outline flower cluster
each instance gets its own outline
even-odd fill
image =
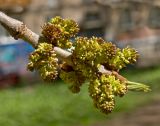
[[[90,38],[84,37],[79,37],[75,39],[74,47],[76,48],[73,51],[72,59],[73,59],[74,66],[76,70],[81,70],[84,75],[84,76],[88,76],[90,79],[90,77],[95,75],[95,73],[100,65],[104,65],[104,67],[108,70],[114,71],[118,71],[124,67],[128,64],[132,64],[137,61],[136,60],[138,56],[138,54],[136,50],[128,47],[123,49],[122,50],[116,47],[113,43],[109,42],[105,42],[103,39],[95,37]]]
[[[29,57],[29,61],[28,66],[27,65],[28,70],[32,71],[34,70],[38,70],[38,71],[43,79],[46,81],[52,81],[56,78],[58,73],[57,72],[57,65],[58,67],[57,61],[58,61],[56,57],[56,55],[51,44],[44,43],[40,43],[38,46],[38,47],[35,51],[31,53]]]
[[[109,60],[107,64],[106,62],[107,66],[112,66],[112,69],[117,71],[123,68],[124,66],[125,68],[127,64],[132,64],[136,62],[138,57],[138,54],[136,50],[132,48],[127,47],[123,49],[122,50],[118,48],[116,52],[116,55]]]
[[[103,64],[110,59],[110,58],[115,56],[116,52],[116,46],[110,42],[105,42],[103,39],[95,37],[90,38],[84,37],[77,37],[74,44],[75,50],[74,48],[72,57],[74,65],[74,66],[76,70],[81,70],[84,76],[88,77],[90,78],[94,76],[98,70],[98,66],[99,68],[100,64]]]
[[[103,112],[107,114],[111,112],[114,108],[115,102],[115,98],[113,97],[118,96],[124,96],[122,95],[126,94],[127,90],[127,86],[125,82],[123,83],[113,75],[108,75],[102,74],[101,76],[94,79],[90,81],[89,87],[89,91],[90,95],[92,98],[95,106]]]
[[[61,69],[60,76],[60,78],[66,82],[66,84],[67,82],[69,86],[69,90],[74,93],[78,93],[80,90],[80,88],[85,81],[85,77],[83,76],[81,72],[75,71],[74,72],[73,68],[65,63],[64,63],[60,65]]]
[[[74,45],[73,43],[74,49],[72,55],[73,67],[74,71],[80,71],[83,76],[88,80],[90,81],[89,88],[89,92],[92,99],[96,107],[106,114],[111,112],[114,108],[115,102],[115,96],[119,96],[121,97],[128,91],[127,84],[128,81],[120,76],[117,72],[128,64],[132,64],[136,62],[138,55],[137,51],[135,49],[127,47],[128,48],[121,49],[115,46],[113,43],[104,41],[103,39],[95,37],[90,38],[84,37],[76,37]],[[99,68],[103,65],[105,69],[109,70],[112,74],[108,74],[104,75],[102,72],[101,74]],[[142,86],[142,89],[144,89],[144,86]]]
[[[42,34],[47,40],[47,41],[55,46],[57,46],[63,48],[70,48],[72,45],[71,41],[70,43],[70,38],[75,36],[79,30],[77,23],[72,20],[67,19],[63,19],[59,17],[54,17],[56,18],[52,18],[50,22],[47,23],[42,27],[43,31],[42,29]]]
[[[82,62],[87,61],[87,63],[91,64],[92,66],[106,62],[106,60],[108,60],[113,57],[115,56],[116,52],[116,46],[110,42],[106,42],[101,38],[94,37],[90,38],[84,37],[79,37],[77,38],[76,38],[74,46],[75,46],[75,51],[74,49],[73,55],[77,58],[79,58]]]
[[[42,28],[42,37],[43,43],[39,43],[36,49],[29,57],[28,69],[31,71],[36,70],[40,73],[41,77],[46,81],[52,81],[56,78],[58,73],[57,70],[60,72],[60,78],[69,84],[69,88],[71,92],[76,93],[80,92],[80,87],[84,84],[86,80],[90,82],[88,90],[91,97],[93,99],[94,105],[104,113],[108,114],[114,109],[115,103],[115,97],[117,96],[121,97],[127,93],[127,90],[142,91],[149,91],[149,87],[145,85],[129,81],[123,77],[117,72],[128,64],[132,64],[136,62],[138,55],[137,51],[133,48],[127,47],[123,49],[118,48],[111,42],[106,42],[101,38],[93,37],[89,38],[85,37],[75,37],[76,33],[79,31],[78,25],[72,20],[67,19],[63,19],[59,17],[51,18],[51,21],[45,24]],[[56,46],[65,49],[72,49],[71,61],[72,67],[63,61],[59,61],[59,63],[53,48]],[[70,41],[73,36],[75,39],[74,43]],[[102,72],[101,68],[104,68],[105,72]]]
[[[85,82],[85,79],[82,75],[82,74],[75,71],[73,71],[67,72],[62,70],[60,73],[60,77],[62,80],[66,80],[64,81],[69,84],[69,88],[71,92],[76,93],[78,93],[80,90],[81,85]]]

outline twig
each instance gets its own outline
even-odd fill
[[[24,40],[30,44],[35,48],[37,47],[38,43],[44,40],[44,38],[33,32],[28,28],[27,27],[23,22],[19,21],[8,16],[2,12],[0,10],[0,23],[10,34],[10,35],[16,39],[20,39],[19,38]],[[70,60],[71,53],[58,47],[54,47],[54,50],[58,57],[63,60],[67,62],[70,65],[72,65],[71,58]]]
[[[35,33],[28,28],[27,27],[24,23],[18,20],[12,18],[8,16],[2,12],[0,10],[0,23],[10,34],[11,35],[16,39],[20,39],[19,38],[24,40],[30,44],[35,48],[36,48],[39,42],[43,42],[44,38]],[[54,50],[58,57],[59,58],[67,63],[67,64],[72,66],[73,64],[71,58],[72,53],[69,52],[58,47],[54,47]],[[112,72],[108,70],[106,70],[102,65],[99,70],[101,73],[110,74],[108,75],[112,74]]]

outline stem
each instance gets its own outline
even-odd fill
[[[127,86],[129,90],[134,91],[140,91],[147,92],[151,91],[150,87],[144,84],[130,81],[127,81]]]

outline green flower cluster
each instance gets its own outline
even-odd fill
[[[65,80],[65,82],[69,84],[69,90],[74,93],[76,93],[80,92],[80,88],[85,81],[85,79],[82,75],[82,74],[75,71],[65,72],[67,71],[61,70],[60,74],[60,78],[63,80]]]
[[[81,70],[85,77],[86,76],[91,77],[97,71],[99,66],[102,65],[108,70],[113,70],[118,71],[124,67],[128,64],[132,64],[137,61],[136,60],[138,56],[138,54],[136,50],[128,47],[123,49],[122,50],[116,47],[113,43],[109,42],[105,42],[103,39],[95,37],[90,38],[84,37],[77,37],[74,44],[75,49],[73,50],[73,54],[72,56],[74,65],[76,70]]]
[[[53,50],[54,46],[56,46],[67,49],[71,47],[72,46],[72,42],[70,42],[70,38],[75,36],[75,35],[79,30],[77,23],[72,20],[67,19],[63,19],[59,17],[55,17],[50,20],[50,22],[46,23],[42,28],[42,36],[44,41],[43,43],[39,43],[36,50],[30,55],[29,59],[28,68],[30,71],[37,70],[38,70],[42,78],[46,81],[52,81],[56,78],[58,73],[57,70],[57,69],[59,66],[57,62],[58,59],[57,59],[54,51]]]
[[[90,38],[84,37],[77,37],[74,44],[75,50],[74,48],[72,57],[75,69],[78,70],[82,71],[83,75],[89,78],[95,76],[93,75],[97,76],[96,73],[100,65],[101,64],[102,64],[109,60],[110,58],[115,56],[116,52],[116,46],[110,42],[105,42],[103,39],[95,37]]]
[[[60,74],[60,78],[66,82],[67,83],[68,83],[69,90],[73,93],[78,93],[80,90],[80,88],[85,81],[85,77],[83,76],[81,72],[76,71],[75,72],[71,66],[67,65],[68,64],[64,62],[64,64],[63,62],[60,66],[61,69]]]
[[[84,84],[86,80],[90,82],[88,90],[91,97],[93,99],[94,105],[104,113],[108,114],[114,109],[115,103],[115,97],[117,96],[121,97],[127,93],[127,90],[138,91],[149,91],[149,87],[145,85],[129,81],[120,75],[119,75],[118,71],[128,64],[132,64],[136,62],[138,55],[137,51],[135,49],[127,47],[123,49],[117,48],[113,43],[104,41],[102,38],[93,37],[89,38],[85,37],[76,37],[73,45],[70,39],[75,36],[79,29],[77,24],[72,20],[67,19],[63,19],[59,17],[51,18],[51,21],[45,24],[42,28],[42,37],[44,42],[38,44],[37,48],[29,57],[28,69],[31,71],[36,70],[40,73],[41,77],[46,81],[52,81],[56,78],[58,73],[57,70],[58,69],[60,73],[60,78],[69,84],[69,88],[73,93],[77,93],[80,91],[80,87]],[[53,49],[55,46],[66,49],[72,49],[71,61],[73,65],[71,66],[64,62],[59,60],[59,62]],[[106,73],[101,71],[104,66]]]
[[[115,98],[113,97],[118,96],[123,96],[127,91],[127,87],[126,83],[123,83],[113,75],[108,75],[102,74],[101,76],[94,79],[90,81],[89,87],[89,91],[90,95],[92,98],[95,106],[102,111],[102,112],[107,114],[111,112],[114,108],[115,102]]]
[[[56,55],[51,44],[44,43],[40,43],[38,46],[38,47],[35,51],[30,54],[29,58],[29,62],[27,67],[29,71],[37,70],[40,74],[43,79],[43,80],[47,81],[51,81],[55,80],[55,77],[56,79],[58,73],[57,72],[58,63],[57,65],[58,58],[57,60]]]
[[[90,81],[89,87],[89,91],[90,95],[91,96],[96,107],[106,114],[111,112],[113,110],[115,102],[115,96],[123,96],[127,91],[127,80],[121,77],[118,73],[117,72],[124,67],[128,64],[132,64],[137,61],[136,60],[138,56],[138,54],[136,50],[132,48],[126,47],[128,48],[121,49],[117,48],[113,43],[109,42],[105,42],[103,39],[95,37],[90,38],[84,37],[78,37],[75,39],[73,54],[72,52],[73,69],[76,71],[80,71],[85,78]],[[101,74],[99,70],[102,65],[106,68],[105,69],[109,70],[111,74],[107,75]],[[116,74],[115,75],[115,71],[117,71]],[[142,88],[144,88],[143,85]]]
[[[127,47],[123,49],[122,50],[118,48],[117,47],[116,55],[113,57],[108,61],[108,65],[106,66],[112,66],[112,69],[117,71],[125,67],[126,67],[127,64],[131,64],[135,63],[138,57],[138,54],[136,50],[132,48]]]
[[[94,37],[90,38],[84,37],[80,37],[76,38],[74,45],[75,49],[73,53],[74,57],[75,56],[74,58],[78,58],[83,62],[85,61],[93,66],[98,64],[103,63],[107,60],[108,60],[113,57],[115,56],[116,52],[116,46],[110,42],[106,42],[101,38]]]
[[[46,23],[42,28],[43,29],[42,31],[42,35],[48,40],[46,41],[54,45],[55,46],[57,46],[63,48],[70,48],[72,45],[71,41],[70,43],[70,38],[75,36],[79,30],[77,23],[72,20],[67,19],[63,19],[59,17],[54,17],[56,18],[52,18],[50,22]]]

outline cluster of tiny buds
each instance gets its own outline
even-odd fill
[[[29,57],[28,69],[31,71],[37,70],[45,81],[53,81],[57,76],[59,70],[60,74],[60,78],[69,84],[69,89],[74,93],[78,93],[80,90],[80,88],[85,82],[86,79],[90,82],[88,90],[90,95],[93,100],[94,105],[104,113],[108,114],[114,109],[115,103],[115,97],[117,96],[121,97],[126,94],[128,90],[148,91],[150,88],[142,84],[131,82],[119,75],[119,70],[128,65],[126,64],[132,64],[136,62],[138,55],[137,51],[135,49],[128,47],[121,49],[117,47],[111,42],[105,42],[102,38],[94,37],[89,38],[85,37],[75,37],[78,32],[79,30],[77,23],[72,20],[67,19],[63,19],[59,17],[53,18],[47,23],[42,27],[42,37],[44,42],[39,43],[37,47],[34,52],[33,51]],[[53,49],[56,46],[68,50],[72,50],[72,54],[71,59],[73,65],[70,66],[66,63],[62,61],[57,62],[59,61]],[[99,68],[103,65],[105,69],[111,72],[113,74],[108,74],[100,73]],[[76,38],[72,39],[74,37]]]
[[[123,68],[126,67],[127,64],[134,64],[137,60],[138,56],[139,56],[137,51],[135,49],[128,47],[127,47],[123,49],[122,50],[118,48],[117,48],[115,56],[110,59],[112,60],[109,60],[108,65],[106,62],[107,66],[113,66],[112,70],[114,70],[118,71]]]
[[[57,70],[58,63],[57,65],[58,59],[57,60],[56,55],[51,44],[44,43],[40,43],[35,51],[30,54],[29,58],[29,62],[27,67],[29,71],[37,70],[40,74],[43,79],[43,80],[48,81],[53,81],[57,76],[58,73]]]
[[[70,38],[75,36],[79,30],[77,23],[72,20],[67,19],[63,19],[59,17],[54,17],[56,18],[52,18],[50,22],[46,23],[42,28],[42,35],[47,39],[48,43],[50,43],[55,46],[57,46],[63,48],[71,48],[72,46],[72,41],[71,43]]]
[[[90,81],[89,87],[89,91],[90,95],[91,96],[96,107],[106,114],[110,113],[114,108],[115,102],[115,101],[114,97],[117,96],[122,96],[127,93],[127,87],[126,83],[121,83],[123,82],[118,79],[116,79],[114,75],[107,75],[103,74],[99,77],[95,78],[94,79]]]
[[[83,76],[81,72],[75,71],[74,71],[72,67],[68,65],[64,62],[64,63],[60,65],[61,70],[60,74],[60,78],[66,82],[66,84],[67,82],[69,86],[68,86],[70,91],[74,93],[76,93],[80,92],[80,88],[85,81],[85,77]]]

